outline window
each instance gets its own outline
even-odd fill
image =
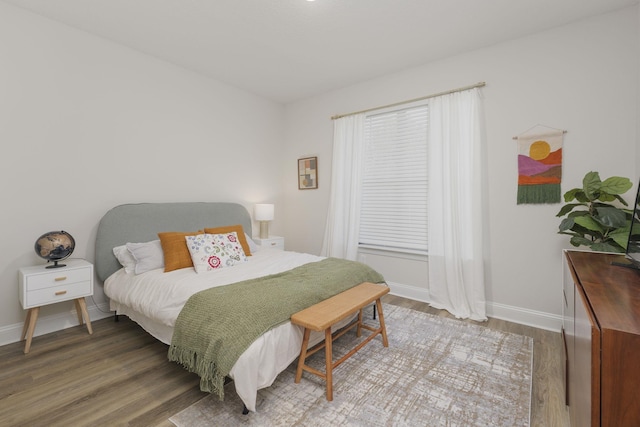
[[[360,220],[359,247],[401,252],[423,254],[427,254],[427,202],[428,176],[427,171],[428,105],[425,101],[420,104],[388,111],[372,113],[365,118],[364,138],[365,142],[364,168]]]

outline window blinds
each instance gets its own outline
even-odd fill
[[[365,143],[364,174],[362,192],[359,241],[360,246],[396,251],[418,253],[427,253],[427,197],[428,183],[427,166],[428,104],[424,103],[420,105],[366,116],[364,133]]]

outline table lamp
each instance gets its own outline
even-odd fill
[[[254,214],[255,220],[260,221],[260,232],[259,236],[261,239],[265,239],[269,237],[269,221],[272,221],[274,218],[274,204],[256,204],[254,208]]]

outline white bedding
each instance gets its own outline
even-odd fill
[[[277,273],[288,270],[307,263],[320,261],[324,258],[313,255],[260,247],[245,263],[215,271],[197,274],[193,268],[187,268],[165,273],[160,268],[138,275],[127,273],[122,268],[110,276],[104,283],[105,294],[110,298],[111,309],[120,314],[126,315],[139,324],[149,333],[166,344],[170,344],[174,325],[180,311],[190,296],[202,290]],[[228,375],[233,378],[237,393],[250,411],[255,411],[256,397],[257,390],[271,385],[279,373],[292,363],[299,354],[302,341],[302,329],[287,322],[263,334],[242,354]],[[322,333],[312,333],[310,346],[324,338]],[[352,319],[348,319],[335,326],[339,329]]]

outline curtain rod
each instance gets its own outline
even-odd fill
[[[335,115],[331,117],[331,120],[335,120],[341,118],[349,116],[373,111],[381,109],[393,107],[411,103],[436,97],[450,94],[454,93],[468,90],[485,86],[487,84],[484,82],[479,82],[475,84],[442,92],[421,97],[389,104],[382,106],[371,108],[349,113]]]

